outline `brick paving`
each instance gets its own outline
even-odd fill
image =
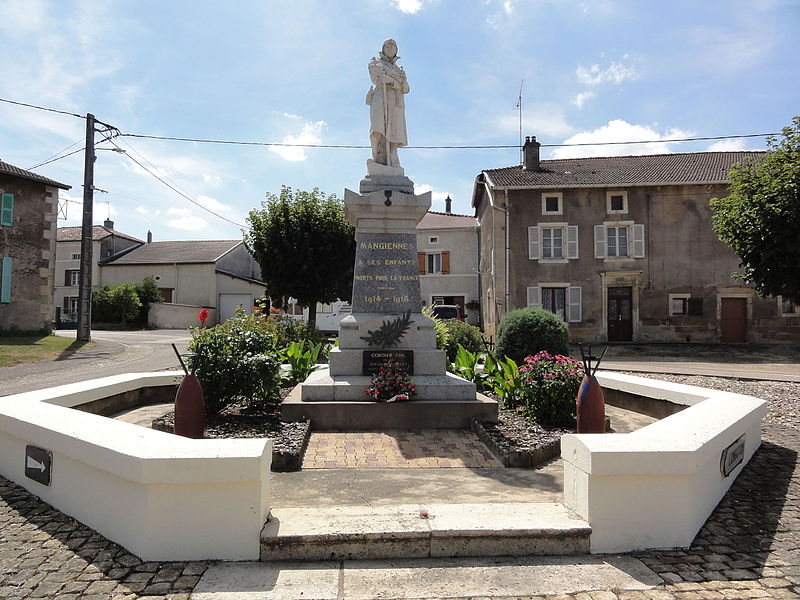
[[[485,446],[472,431],[457,430],[417,430],[405,431],[338,433],[312,433],[301,468],[306,469],[341,468],[476,468],[499,467],[500,465]]]

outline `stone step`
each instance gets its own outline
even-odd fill
[[[273,508],[261,535],[261,560],[363,560],[370,559],[505,556],[538,556],[588,553],[591,529],[587,523],[575,516],[559,503],[491,503],[487,504],[454,504],[312,507]]]

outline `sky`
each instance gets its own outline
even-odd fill
[[[364,97],[370,86],[367,64],[388,37],[396,40],[411,90],[406,99],[409,146],[513,146],[499,149],[400,149],[400,160],[418,193],[433,191],[433,210],[444,211],[444,197],[452,196],[454,213],[473,214],[470,202],[474,179],[483,170],[520,164],[518,99],[522,91],[523,133],[541,141],[543,158],[766,148],[764,137],[677,143],[668,139],[778,132],[800,111],[800,0],[391,0],[241,0],[226,2],[171,0],[0,0],[0,98],[81,114],[90,113],[123,133],[112,141],[127,154],[108,151],[115,146],[98,135],[93,218],[98,225],[110,216],[117,230],[144,240],[150,230],[155,240],[239,239],[248,213],[283,185],[343,196],[345,188],[357,190],[371,152],[365,148],[346,149],[223,145],[138,138],[128,134],[238,141],[368,146],[369,113]],[[84,119],[0,102],[0,160],[25,169],[70,152],[78,152],[32,170],[73,187],[60,195],[58,226],[80,225],[85,127]],[[655,143],[617,146],[546,147],[551,144],[639,140]]]

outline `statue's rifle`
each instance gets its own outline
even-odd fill
[[[386,158],[386,165],[390,166],[390,160],[389,149],[390,145],[389,140],[389,126],[388,101],[387,84],[384,76],[382,84],[383,88],[384,121],[385,154]],[[386,75],[385,70],[383,75]]]

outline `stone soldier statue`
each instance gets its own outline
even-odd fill
[[[369,173],[381,172],[403,174],[397,152],[398,147],[407,145],[404,95],[410,91],[405,72],[397,63],[397,43],[392,39],[387,39],[383,44],[379,57],[373,58],[368,65],[369,74],[373,84],[366,96],[366,102],[370,107],[370,138],[372,150],[372,157],[367,164]],[[381,168],[378,164],[389,168]]]

